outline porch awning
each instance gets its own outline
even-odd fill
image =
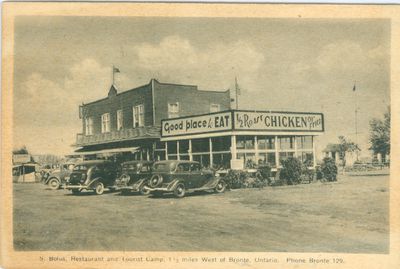
[[[78,151],[82,149],[80,149],[74,150],[76,151],[72,154],[70,155],[85,155],[104,154],[109,154],[126,152],[130,152],[134,153],[134,152],[138,151],[139,147],[127,147],[125,148],[106,149],[94,151]]]

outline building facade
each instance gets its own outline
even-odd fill
[[[175,118],[189,115],[207,113],[230,109],[230,91],[202,91],[193,85],[184,85],[161,83],[153,78],[148,84],[126,91],[119,93],[112,84],[107,97],[89,103],[83,104],[79,107],[79,114],[82,121],[82,132],[77,135],[75,147],[80,147],[75,151],[75,155],[81,155],[87,158],[97,158],[101,155],[120,153],[131,159],[163,159],[163,151],[157,151],[160,147],[161,119]]]
[[[266,163],[273,167],[278,168],[283,160],[289,157],[297,157],[311,168],[316,165],[315,147],[314,138],[324,132],[324,121],[323,114],[319,113],[285,112],[237,110],[229,110],[221,112],[163,120],[161,141],[165,143],[166,159],[192,160],[201,162],[203,166],[207,166],[242,169],[255,164]]]

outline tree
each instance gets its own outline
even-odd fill
[[[12,153],[15,154],[29,154],[29,153],[25,145],[22,146],[22,147],[18,149],[14,149]]]
[[[389,106],[387,111],[384,115],[384,120],[375,118],[370,121],[370,140],[371,146],[369,149],[373,151],[376,154],[380,153],[383,156],[390,153],[390,121],[391,117],[390,110]]]
[[[341,159],[343,160],[343,166],[347,165],[346,164],[346,152],[351,152],[360,151],[359,145],[347,139],[343,136],[339,136],[338,138],[339,138],[338,150],[340,158]]]

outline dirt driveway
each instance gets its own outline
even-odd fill
[[[150,250],[167,251],[215,251],[318,252],[373,253],[388,253],[389,243],[389,176],[380,176],[346,177],[342,176],[337,183],[317,183],[260,189],[248,189],[229,191],[223,194],[204,193],[191,195],[182,199],[145,197],[137,195],[122,196],[117,193],[106,193],[100,197],[86,192],[75,197],[65,190],[52,191],[40,184],[14,184],[14,245],[16,250],[109,250],[146,251]]]

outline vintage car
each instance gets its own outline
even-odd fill
[[[181,198],[185,196],[186,193],[190,192],[208,190],[213,190],[218,193],[225,192],[226,184],[220,177],[216,177],[213,171],[204,169],[202,169],[200,163],[193,161],[182,161],[173,160],[169,161],[162,161],[156,162],[153,166],[153,174],[148,184],[145,188],[146,189],[156,196],[160,196],[164,193],[173,193],[175,197]]]
[[[47,177],[43,179],[43,183],[49,187],[51,189],[55,190],[60,188],[62,184],[65,184],[67,179],[68,179],[73,170],[74,164],[75,163],[65,163],[60,166],[60,168],[53,170],[49,172]]]
[[[106,160],[93,160],[89,161],[84,161],[75,165],[73,171],[70,175],[69,179],[64,186],[64,189],[71,190],[73,194],[77,194],[83,190],[93,190],[97,195],[103,194],[105,188],[109,188],[113,186],[119,169],[118,165],[114,162]]]
[[[139,192],[145,195],[150,192],[144,188],[148,182],[151,177],[152,168],[153,162],[149,161],[130,161],[128,162],[124,162],[121,167],[121,176],[115,181],[114,190],[120,190],[122,194],[126,194],[130,192]]]

